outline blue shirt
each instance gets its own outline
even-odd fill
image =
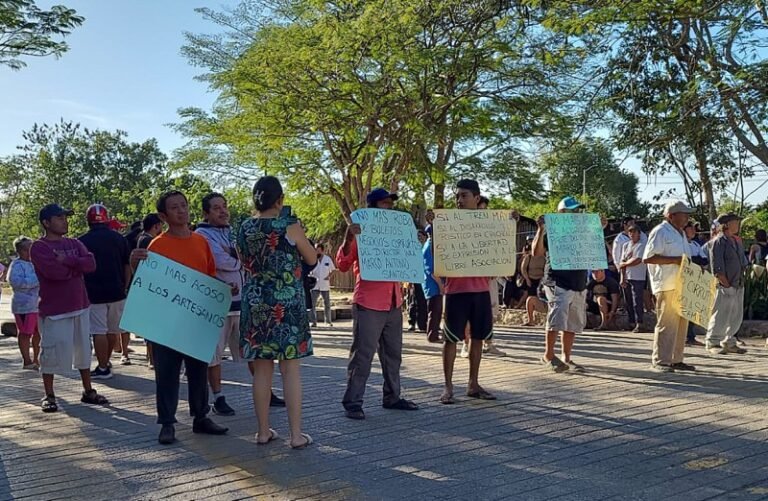
[[[424,244],[422,251],[425,273],[422,285],[426,300],[440,295],[440,290],[437,283],[432,276],[434,272],[434,261],[431,248],[431,239]]]

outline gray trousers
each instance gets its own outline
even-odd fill
[[[312,307],[310,310],[309,319],[310,323],[315,324],[317,323],[316,309],[319,297],[322,295],[324,306],[324,320],[326,324],[331,323],[331,312],[330,291],[311,290],[311,301]]]
[[[742,324],[743,316],[744,287],[734,288],[724,288],[718,286],[716,293],[715,300],[706,335],[706,346],[720,346],[735,345],[736,341],[735,336]]]
[[[383,404],[395,404],[400,398],[400,370],[402,354],[402,328],[403,320],[401,308],[394,308],[389,311],[377,311],[364,308],[358,305],[352,305],[353,323],[353,337],[347,374],[348,379],[347,388],[342,401],[343,406],[348,410],[356,410],[362,407],[366,384],[370,374],[374,354],[378,353],[384,379],[383,392]]]

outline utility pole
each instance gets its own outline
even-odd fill
[[[589,167],[582,170],[583,175],[582,198],[581,202],[584,203],[586,202],[586,173],[590,170],[592,169],[597,165],[593,165]]]

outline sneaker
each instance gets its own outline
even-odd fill
[[[675,370],[672,366],[663,364],[652,364],[651,366],[651,370],[661,373],[673,373],[676,371]]]
[[[639,333],[643,332],[643,328],[641,324],[635,324],[634,328],[632,330],[633,333]]]
[[[319,325],[315,322],[314,322],[309,325],[313,328],[315,328]]]
[[[113,376],[112,372],[110,368],[103,369],[99,367],[91,371],[91,379],[98,379],[102,380],[111,379]]]
[[[227,416],[231,416],[235,415],[235,411],[227,403],[224,396],[220,396],[214,401],[213,408],[213,412],[218,415]]]
[[[694,339],[690,341],[686,341],[686,346],[705,346],[705,344],[695,339]]]
[[[39,367],[34,363],[30,363],[28,364],[24,364],[22,368],[24,369],[22,370],[31,370],[35,371],[39,369]]]
[[[121,359],[120,363],[124,366],[128,366],[132,365],[132,363],[129,357],[127,356],[122,356]]]
[[[671,365],[672,368],[676,371],[689,371],[691,372],[695,371],[695,366],[681,362],[679,362]]]
[[[410,325],[408,329],[406,330],[409,332],[415,332],[416,328],[414,325]]]
[[[741,347],[735,344],[733,345],[728,345],[721,347],[727,352],[725,353],[734,354],[743,354],[747,353],[747,349]]]
[[[498,348],[493,344],[489,344],[486,348],[485,346],[483,352],[492,355],[502,356],[506,356],[506,352],[503,351]]]
[[[557,373],[561,373],[569,370],[569,366],[561,361],[559,358],[555,357],[551,360],[547,360],[543,355],[540,362],[547,367],[546,368],[553,372]]]
[[[574,372],[582,373],[586,372],[585,368],[582,366],[570,360],[571,361],[566,361],[565,363],[569,369],[570,370]]]
[[[463,358],[468,358],[469,356],[469,351],[468,344],[466,343],[462,343],[462,347],[460,355]]]
[[[327,322],[326,325],[326,327],[330,328],[334,327],[333,323],[331,322]]]
[[[723,355],[728,353],[727,349],[721,346],[717,345],[713,345],[707,344],[706,347],[707,351],[712,355]]]
[[[175,434],[175,429],[174,425],[170,424],[162,425],[161,430],[158,437],[158,441],[160,444],[167,445],[174,443],[176,441]]]

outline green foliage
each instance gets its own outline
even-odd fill
[[[57,40],[70,34],[73,29],[83,24],[84,18],[76,14],[75,10],[67,8],[61,5],[54,5],[48,10],[39,9],[33,0],[3,0],[0,4],[0,64],[15,70],[23,68],[27,64],[19,58],[29,56],[45,56],[52,55],[59,57],[68,50],[67,43]]]
[[[548,173],[552,187],[552,197],[558,199],[570,195],[580,199],[584,187],[583,182],[586,172],[586,194],[590,197],[591,203],[585,200],[591,212],[599,212],[609,217],[620,217],[624,215],[642,215],[648,210],[638,199],[638,178],[633,174],[619,168],[613,156],[612,150],[606,142],[592,139],[585,141],[579,141],[556,148],[541,159],[542,169]]]
[[[129,142],[124,131],[112,132],[83,128],[76,124],[63,121],[54,125],[37,125],[23,134],[26,143],[20,148],[21,154],[0,161],[0,253],[5,257],[12,251],[10,242],[22,233],[35,238],[40,234],[38,211],[42,206],[54,202],[73,209],[76,215],[70,219],[70,236],[76,236],[86,231],[87,227],[84,215],[88,206],[94,203],[102,203],[109,209],[111,216],[128,223],[142,219],[148,212],[155,212],[155,201],[162,192],[172,189],[182,190],[189,197],[193,220],[201,217],[201,200],[211,189],[210,183],[197,176],[187,173],[172,172],[169,168],[166,156],[160,151],[154,139],[139,143]]]
[[[760,277],[750,266],[745,272],[744,279],[745,283],[744,310],[745,319],[754,320],[768,320],[768,272],[763,271]]]

